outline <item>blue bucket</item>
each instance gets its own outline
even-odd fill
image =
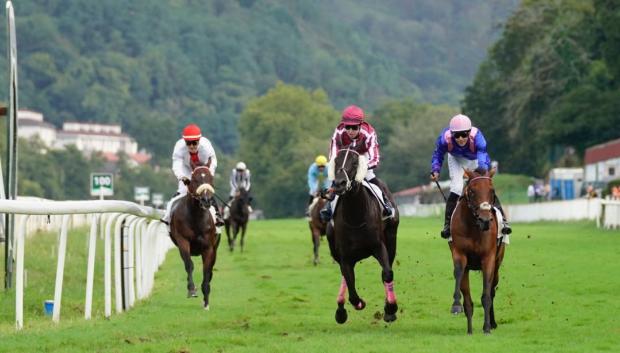
[[[54,301],[52,300],[45,300],[44,305],[44,311],[46,316],[52,316],[53,312],[54,305]]]

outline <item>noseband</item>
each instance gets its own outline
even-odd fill
[[[484,176],[481,176],[470,179],[467,185],[467,189],[465,193],[465,198],[467,201],[467,205],[478,222],[483,222],[481,218],[478,213],[479,210],[488,211],[492,210],[492,204],[486,201],[481,203],[478,205],[473,204],[469,197],[469,191],[471,184],[475,181],[482,179],[491,179],[490,177]]]

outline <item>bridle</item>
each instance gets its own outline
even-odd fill
[[[343,150],[347,151],[346,152],[343,160],[341,166],[336,170],[338,171],[342,171],[344,174],[346,179],[345,192],[347,192],[351,190],[353,186],[353,180],[349,176],[345,168],[346,163],[349,155],[349,152],[355,153],[359,157],[360,154],[356,151],[349,148],[347,148]],[[340,149],[339,153],[342,151]]]
[[[209,183],[203,183],[197,187],[195,192],[191,192],[189,193],[193,199],[199,202],[200,206],[203,210],[208,210],[210,206],[209,202],[202,196],[204,192],[210,189],[212,190],[213,188]],[[205,166],[200,166],[195,168],[192,172],[192,180],[194,175],[198,170],[202,169],[206,169],[210,173],[209,167]]]
[[[484,176],[480,176],[472,178],[468,182],[464,193],[464,197],[467,201],[467,205],[478,222],[484,222],[478,213],[480,210],[485,211],[492,211],[492,204],[486,201],[483,202],[477,205],[472,203],[472,201],[469,196],[469,193],[471,186],[475,181],[485,179],[490,180],[492,177]]]

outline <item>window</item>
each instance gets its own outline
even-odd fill
[[[608,175],[610,176],[614,176],[615,174],[615,167],[609,167],[608,170]]]

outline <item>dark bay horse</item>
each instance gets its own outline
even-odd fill
[[[244,239],[249,217],[249,212],[248,208],[249,202],[249,192],[242,187],[237,192],[230,204],[229,216],[225,221],[225,230],[227,235],[229,250],[233,252],[238,233],[241,231],[240,247],[242,253],[244,246]],[[231,233],[231,227],[232,229],[232,236]]]
[[[310,215],[309,226],[311,233],[313,245],[313,254],[314,252],[313,264],[316,265],[319,263],[319,248],[321,237],[326,234],[327,222],[322,221],[320,215],[320,210],[324,207],[327,200],[319,195],[315,199],[311,205]]]
[[[341,324],[347,321],[347,312],[344,307],[346,290],[349,289],[349,301],[357,311],[365,308],[366,304],[359,296],[355,287],[355,276],[354,267],[357,262],[370,256],[374,257],[379,263],[382,269],[381,276],[384,285],[386,296],[384,310],[384,321],[389,322],[396,320],[396,313],[398,308],[393,288],[393,275],[392,266],[396,253],[396,239],[399,220],[398,209],[394,209],[394,218],[382,221],[382,207],[368,189],[361,184],[368,170],[366,157],[351,149],[343,149],[338,152],[334,160],[330,161],[329,172],[335,194],[340,196],[333,217],[333,225],[328,224],[327,235],[331,254],[340,267],[342,279],[337,299],[336,321]],[[389,191],[384,187],[390,197]]]
[[[178,248],[187,273],[187,283],[188,297],[196,297],[196,290],[192,275],[194,266],[191,256],[201,255],[202,259],[203,279],[201,287],[204,298],[204,309],[209,310],[210,282],[212,278],[219,238],[216,234],[214,218],[210,210],[210,197],[214,194],[213,183],[213,178],[207,165],[194,168],[188,186],[188,192],[186,196],[180,199],[172,212],[170,226],[172,240]]]
[[[451,250],[454,268],[455,287],[454,292],[454,300],[451,311],[454,315],[464,311],[460,303],[460,291],[463,295],[464,301],[464,310],[467,317],[468,334],[472,334],[472,326],[473,304],[470,291],[469,270],[481,270],[483,279],[483,293],[481,299],[484,310],[484,322],[483,329],[484,333],[489,334],[491,329],[495,329],[497,325],[495,320],[493,303],[499,278],[498,272],[504,256],[505,246],[497,237],[498,233],[497,220],[493,207],[495,195],[492,179],[495,169],[489,172],[478,170],[474,172],[465,169],[465,174],[469,180],[464,188],[463,196],[459,200],[451,220],[451,228],[452,240],[449,244]]]

